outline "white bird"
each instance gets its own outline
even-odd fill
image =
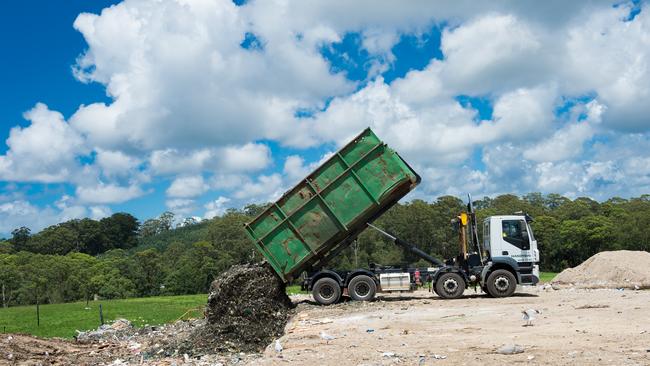
[[[321,330],[320,335],[321,339],[325,340],[328,345],[329,341],[336,339],[337,338],[333,336],[326,333],[322,331]]]
[[[522,320],[526,321],[526,324],[522,326],[532,326],[533,324],[532,323],[534,319],[535,321],[535,317],[537,314],[541,314],[541,310],[532,309],[522,310]]]
[[[283,351],[283,348],[279,340],[276,340],[275,343],[275,351],[279,353]]]

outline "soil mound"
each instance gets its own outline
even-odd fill
[[[221,274],[211,285],[206,312],[206,326],[196,333],[194,345],[204,349],[208,348],[217,351],[241,351],[248,352],[261,351],[276,338],[282,335],[293,306],[291,300],[286,294],[285,285],[275,274],[268,264],[236,265]]]
[[[643,251],[606,251],[594,255],[581,264],[573,268],[566,269],[556,276],[552,282],[552,286],[564,287],[569,286],[579,288],[628,288],[639,289],[650,288],[650,253]]]

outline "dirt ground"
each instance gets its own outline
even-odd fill
[[[416,365],[501,365],[505,364],[556,365],[650,365],[650,291],[588,290],[555,290],[538,287],[521,289],[514,298],[498,299],[490,298],[467,290],[465,298],[457,300],[441,300],[424,291],[402,296],[390,295],[371,303],[350,302],[327,307],[300,304],[298,314],[287,324],[287,332],[280,340],[284,349],[279,355],[271,345],[264,353],[264,358],[251,361],[255,365],[293,364],[312,365],[389,365],[395,364]],[[521,311],[531,308],[542,310],[531,326],[524,327]],[[494,352],[501,346],[516,344],[523,347],[523,353],[505,355]],[[321,331],[336,338],[328,342],[320,338]]]
[[[650,365],[650,291],[561,289],[536,287],[521,289],[514,298],[494,299],[471,290],[460,300],[441,300],[424,290],[409,294],[381,296],[378,300],[370,303],[347,302],[327,307],[314,305],[309,296],[302,295],[291,297],[298,305],[286,328],[286,333],[279,340],[283,350],[277,353],[274,342],[261,354],[209,355],[199,359],[184,357],[150,358],[133,355],[134,350],[109,344],[82,345],[60,340],[42,340],[29,336],[0,335],[0,364],[110,364],[119,365],[118,359],[127,360],[128,364],[171,364],[304,365],[498,365],[509,364],[534,365]],[[532,326],[524,327],[521,311],[532,308],[541,311]],[[495,351],[504,345],[524,348],[522,353],[503,355]]]

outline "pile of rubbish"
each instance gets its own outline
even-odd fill
[[[219,276],[211,285],[206,312],[207,325],[200,334],[200,339],[212,341],[215,351],[241,351],[248,352],[261,351],[276,338],[282,336],[290,315],[290,311],[293,307],[291,300],[286,294],[285,284],[278,278],[268,264],[246,264],[234,266]]]
[[[283,335],[293,307],[291,300],[286,294],[284,284],[268,265],[262,264],[234,265],[222,274],[212,283],[204,318],[177,322],[158,326],[134,327],[127,319],[119,319],[110,324],[101,325],[98,329],[76,334],[77,343],[92,345],[113,344],[120,344],[120,349],[129,349],[129,356],[122,361],[145,361],[149,359],[170,359],[181,358],[186,363],[199,360],[206,361],[206,357],[223,362],[223,357],[250,358]]]
[[[566,269],[556,276],[550,284],[555,288],[563,288],[568,287],[594,289],[599,288],[612,288],[645,289],[650,288],[650,253],[643,251],[625,251],[607,251],[598,253],[591,257],[581,264],[573,268]]]

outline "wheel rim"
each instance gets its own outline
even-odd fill
[[[500,276],[495,279],[494,284],[496,289],[500,292],[505,292],[509,289],[510,285],[510,282],[508,278],[504,276]]]
[[[330,285],[324,285],[320,287],[319,292],[320,296],[324,298],[325,299],[329,299],[333,297],[335,292],[333,287]]]
[[[443,287],[445,291],[446,292],[451,294],[456,292],[458,288],[458,283],[455,279],[450,277],[446,279],[443,283]]]
[[[355,287],[355,292],[358,296],[363,297],[364,297],[369,294],[370,290],[370,286],[367,283],[363,282],[359,282]]]

